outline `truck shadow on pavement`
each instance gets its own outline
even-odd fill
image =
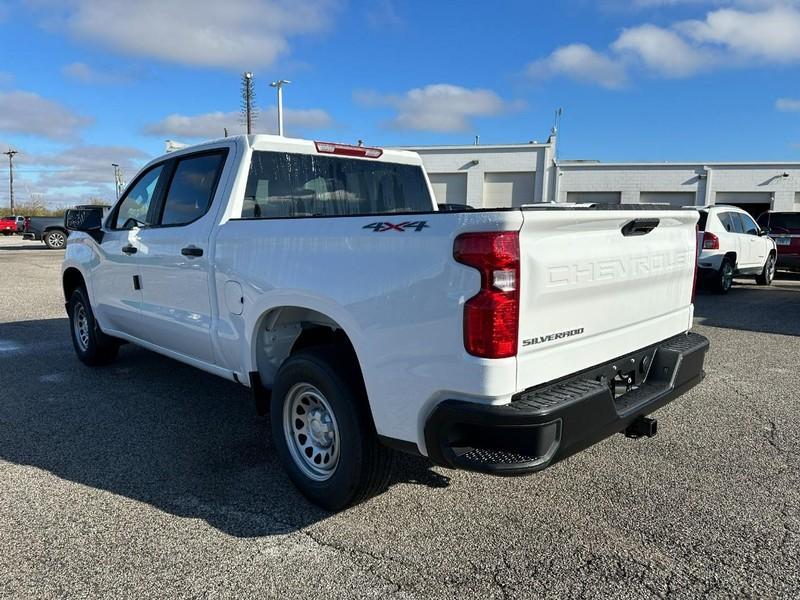
[[[790,273],[779,273],[770,287],[762,287],[749,280],[737,280],[727,295],[718,295],[702,289],[698,290],[695,302],[695,319],[701,324],[707,326],[765,333],[800,336],[800,274]]]
[[[241,538],[288,533],[328,517],[328,513],[308,503],[292,485],[276,459],[267,420],[257,416],[249,393],[245,388],[131,345],[123,346],[116,364],[94,370],[83,365],[75,358],[68,333],[68,320],[63,318],[0,324],[0,363],[4,372],[23,384],[15,390],[5,389],[0,404],[0,459],[16,464],[33,466],[70,481],[146,503],[180,517],[202,519],[219,530]],[[446,488],[450,479],[431,470],[427,460],[401,456],[393,483],[410,483]]]

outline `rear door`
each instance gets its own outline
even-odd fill
[[[166,181],[152,226],[139,232],[138,272],[141,278],[142,294],[141,314],[147,340],[161,347],[211,364],[215,363],[211,335],[212,314],[209,285],[210,256],[209,239],[216,212],[211,210],[228,152],[225,148],[179,156],[170,162],[165,176]]]
[[[749,258],[749,249],[743,236],[743,227],[737,213],[730,211],[716,212],[717,217],[723,229],[716,234],[720,237],[720,248],[726,252],[732,251],[735,252],[737,257],[736,266],[741,269],[747,267]]]
[[[524,221],[520,234],[521,269],[518,368],[518,388],[523,389],[604,362],[686,331],[690,326],[692,315],[691,300],[694,274],[697,210],[544,210],[523,210]]]

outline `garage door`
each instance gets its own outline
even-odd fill
[[[715,204],[725,204],[740,207],[756,218],[771,208],[772,200],[770,192],[716,192],[715,197]]]
[[[639,199],[640,203],[653,203],[668,204],[674,206],[695,206],[695,192],[640,192]]]
[[[535,172],[508,172],[492,173],[488,172],[484,174],[483,199],[483,207],[488,208],[501,208],[516,207],[534,202],[534,192]]]
[[[586,203],[619,204],[620,202],[621,192],[567,192],[567,202],[574,203]]]
[[[437,203],[444,204],[466,204],[467,190],[467,173],[454,173],[452,174],[429,174],[429,177]]]

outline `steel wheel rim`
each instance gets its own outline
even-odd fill
[[[337,422],[330,404],[319,389],[309,383],[298,383],[293,386],[286,395],[283,412],[283,429],[288,449],[295,464],[306,476],[315,481],[325,481],[333,475],[338,465],[340,453],[340,436]]]
[[[82,303],[78,303],[75,308],[74,312],[73,325],[75,336],[80,348],[84,351],[88,350],[89,342],[89,323],[85,308]]]
[[[772,281],[774,277],[776,265],[776,261],[774,257],[770,256],[768,260],[767,273],[767,281],[768,283]]]
[[[65,241],[64,235],[58,232],[50,233],[50,239],[51,245],[59,247],[63,245]]]

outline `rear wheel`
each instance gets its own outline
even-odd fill
[[[727,293],[731,289],[734,272],[734,267],[732,261],[728,258],[724,258],[716,275],[713,282],[714,291],[721,294]]]
[[[314,503],[328,510],[337,511],[375,495],[387,486],[394,459],[392,451],[379,443],[370,415],[365,392],[358,371],[341,356],[348,354],[337,348],[325,346],[306,349],[288,358],[277,373],[271,399],[271,424],[274,443],[282,463],[293,483]]]
[[[53,230],[44,234],[43,239],[46,246],[50,249],[63,249],[66,245],[66,241],[67,237],[65,233],[59,230]]]
[[[770,252],[761,274],[756,277],[756,282],[760,285],[771,285],[774,278],[776,267],[776,258],[774,254]]]
[[[100,329],[94,317],[86,291],[82,288],[77,288],[71,295],[68,307],[71,335],[75,351],[79,359],[85,364],[91,366],[96,366],[108,364],[114,361],[118,354],[119,342],[114,338],[103,333]]]

